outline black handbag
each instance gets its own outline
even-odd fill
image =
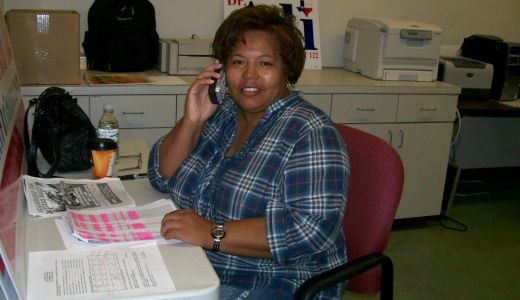
[[[24,134],[25,150],[28,168],[27,173],[32,176],[43,177],[52,177],[56,171],[63,172],[85,170],[91,168],[91,162],[87,146],[88,142],[97,137],[96,130],[85,113],[77,103],[77,99],[73,97],[63,89],[58,87],[49,87],[43,91],[39,97],[31,99],[25,114],[24,127]],[[41,173],[37,165],[37,155],[38,149],[51,167],[46,173]],[[34,118],[32,127],[31,136],[29,136],[28,119],[29,110],[34,106]]]

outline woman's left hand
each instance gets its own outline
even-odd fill
[[[165,215],[161,223],[161,235],[166,239],[177,239],[193,245],[200,246],[207,249],[211,248],[212,242],[210,233],[214,225],[212,222],[202,217],[191,209],[179,209],[171,212]]]

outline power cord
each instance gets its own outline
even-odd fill
[[[450,217],[446,215],[441,215],[439,222],[441,226],[447,229],[457,231],[464,232],[468,230],[468,226],[461,222]],[[456,193],[453,195],[460,197],[467,197],[485,195],[491,194],[490,193],[489,187],[487,183],[481,180],[468,180],[464,181],[460,181],[459,184],[470,183],[477,183],[481,184],[485,187],[485,191],[481,192],[465,193]],[[452,222],[454,226],[450,224]]]
[[[454,125],[452,138],[450,146],[450,150],[449,161],[451,164],[456,165],[455,160],[456,162],[456,149],[458,148],[460,139],[460,135],[462,126],[462,120],[460,112],[457,108],[456,110],[456,118],[454,122]]]
[[[451,230],[462,232],[468,231],[468,226],[461,222],[450,217],[446,215],[442,215],[440,220],[439,221],[440,225],[445,228]],[[451,222],[455,224],[455,226],[451,226],[448,222]]]
[[[470,183],[477,183],[481,184],[485,187],[485,191],[481,192],[465,193],[455,193],[456,196],[463,197],[468,197],[475,196],[486,195],[490,194],[490,192],[489,187],[487,183],[481,180],[467,180],[465,181],[460,181],[459,184]]]

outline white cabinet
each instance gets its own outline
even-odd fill
[[[176,95],[98,95],[90,96],[90,119],[95,126],[103,113],[103,106],[110,103],[114,108],[114,112],[119,123],[121,138],[140,138],[145,140],[148,145],[152,145],[161,136],[169,132],[174,125],[176,120]]]
[[[304,70],[296,86],[303,94],[304,98],[331,116],[334,122],[347,124],[374,134],[382,138],[392,145],[399,152],[405,168],[405,181],[403,194],[396,218],[404,218],[437,215],[441,212],[442,198],[452,133],[452,129],[460,88],[441,82],[417,82],[373,80],[360,75],[337,68],[325,68],[321,70]],[[150,146],[161,136],[167,133],[183,115],[185,98],[189,85],[195,77],[180,77],[186,84],[179,85],[176,79],[172,84],[138,85],[90,86],[86,83],[78,86],[69,86],[63,87],[77,98],[80,105],[90,117],[92,124],[96,125],[102,113],[103,104],[113,104],[121,129],[121,137],[144,139]],[[47,87],[39,86],[28,86],[21,89],[25,101],[38,95]],[[160,82],[171,77],[162,75]],[[154,73],[149,75],[158,76]]]
[[[330,94],[304,94],[304,99],[308,101],[314,105],[319,108],[327,114],[330,115],[331,113],[331,109],[332,95]]]
[[[390,124],[347,124],[351,126],[373,134],[389,142],[398,152],[402,160],[405,171],[405,179],[402,198],[395,218],[404,218],[439,215],[441,211],[444,183],[448,161],[451,137],[452,123],[445,123],[412,123]]]
[[[332,118],[335,122],[348,124],[348,125],[376,135],[391,144],[399,153],[403,163],[405,172],[405,179],[402,198],[395,218],[404,218],[439,215],[441,211],[445,177],[448,161],[453,123],[457,102],[457,95],[388,95],[333,95],[332,104]]]
[[[146,141],[150,147],[162,136],[168,133],[175,124],[177,120],[177,95],[173,94],[153,94],[152,92],[145,94],[124,94],[100,93],[99,95],[94,91],[90,91],[88,87],[82,87],[78,92],[73,90],[71,93],[78,101],[79,105],[89,117],[95,128],[103,112],[103,105],[108,104],[113,105],[115,114],[120,126],[120,138],[138,138]],[[25,92],[23,98],[25,107],[27,108],[31,99],[38,96],[45,87],[42,87],[31,93]],[[32,113],[28,117],[29,126],[32,126]],[[184,102],[184,96],[180,97]]]

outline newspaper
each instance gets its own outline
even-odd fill
[[[77,210],[95,208],[101,208],[124,207],[135,206],[135,202],[125,190],[119,178],[106,178],[94,180],[82,179],[46,178],[39,178],[26,175],[23,176],[24,186],[24,191],[28,206],[28,214],[39,217],[52,217],[59,216],[68,209],[72,209]]]

